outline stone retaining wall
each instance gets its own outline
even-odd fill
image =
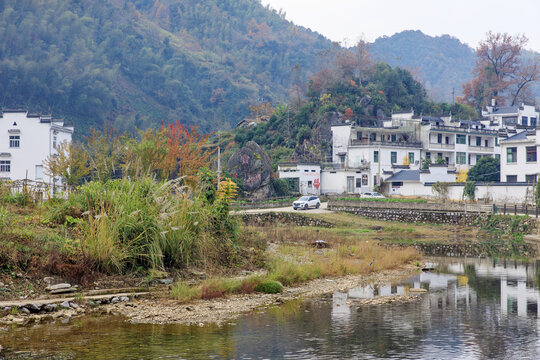
[[[326,221],[313,218],[303,215],[294,213],[285,213],[267,212],[269,213],[251,214],[239,214],[233,216],[239,216],[244,223],[244,224],[254,226],[272,226],[276,225],[285,226],[285,225],[319,227],[329,228],[334,227],[334,225]]]
[[[479,217],[487,216],[486,214],[458,212],[448,212],[422,210],[402,209],[397,208],[391,209],[379,208],[347,206],[332,206],[329,210],[346,212],[365,217],[386,221],[393,221],[413,223],[427,223],[447,224],[472,225],[477,221]]]

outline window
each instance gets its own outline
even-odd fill
[[[537,147],[535,146],[529,146],[531,147],[526,147],[526,161],[529,162],[537,162]]]
[[[495,154],[495,159],[496,159],[500,160],[500,154]]]
[[[510,147],[508,148],[507,149],[507,163],[513,163],[517,162],[517,148],[515,147]]]
[[[537,123],[537,121],[536,117],[531,117],[530,120],[530,126],[532,127],[536,127]]]
[[[437,143],[440,143],[438,144],[442,143],[442,134],[437,134]]]
[[[476,146],[481,146],[481,137],[476,137]]]
[[[413,164],[415,160],[413,159],[415,159],[414,154],[414,152],[409,152],[408,155],[409,163],[412,164]]]
[[[311,172],[316,172],[316,170],[311,170]]]
[[[53,148],[56,149],[57,145],[57,136],[53,136]]]
[[[43,166],[41,165],[36,165],[35,168],[35,179],[38,180],[43,180]]]
[[[426,159],[431,160],[431,153],[430,152],[426,152]]]
[[[495,137],[495,146],[499,146],[499,144],[498,137]]]
[[[391,163],[393,164],[397,162],[397,152],[391,152]]]
[[[526,180],[526,182],[531,184],[535,184],[537,180],[537,175],[535,174],[531,174],[533,175],[527,175],[525,176]]]
[[[376,141],[376,135],[375,133],[371,133],[370,136],[370,140],[372,141]]]
[[[478,161],[483,157],[480,155],[476,155],[476,163],[480,162]]]
[[[394,134],[392,134],[391,139],[392,142],[396,142],[396,135]]]
[[[9,160],[0,160],[0,172],[10,172],[11,168],[10,170],[11,161]]]
[[[374,163],[378,163],[379,161],[379,151],[374,151]]]
[[[485,141],[485,145],[483,146],[488,147],[489,145],[489,143],[487,139]]]
[[[368,176],[367,174],[363,174],[362,177],[362,184],[363,186],[367,186],[368,184]]]
[[[360,178],[356,178],[356,188],[360,188],[362,185],[362,179]]]
[[[527,126],[528,124],[528,117],[524,116],[522,116],[522,117],[521,121],[522,120],[521,124],[524,126]]]
[[[449,138],[447,135],[445,138],[445,144],[449,144]]]
[[[456,143],[459,144],[466,144],[466,135],[456,135]]]
[[[357,132],[357,140],[361,140],[362,138],[362,132]]]
[[[9,138],[9,144],[10,148],[19,148],[20,146],[20,135],[10,135]]]
[[[506,179],[508,183],[513,183],[517,182],[517,175],[507,175],[506,178],[508,179]]]
[[[313,181],[308,181],[308,188],[312,188],[313,186]]]
[[[441,153],[437,153],[437,159],[442,159],[443,158],[443,154]]]
[[[459,164],[466,164],[466,153],[464,152],[457,152],[456,155],[456,163]]]

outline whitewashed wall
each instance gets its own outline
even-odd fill
[[[490,185],[476,185],[476,199],[489,199],[494,202],[499,203],[521,203],[525,201],[528,187],[529,191],[533,188],[523,185],[504,185],[500,186]],[[432,193],[432,185],[424,185],[419,182],[413,182],[404,184],[399,190],[399,195],[408,196],[436,197],[436,194]],[[462,200],[464,185],[450,185],[449,188],[448,198],[452,200]]]

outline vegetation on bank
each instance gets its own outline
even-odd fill
[[[215,278],[206,280],[197,285],[189,286],[187,282],[181,281],[174,284],[171,290],[171,296],[180,301],[185,302],[196,299],[209,299],[231,294],[247,294],[255,292],[271,293],[280,292],[281,286],[292,286],[316,279],[357,274],[364,274],[398,267],[412,262],[419,259],[419,253],[412,248],[403,249],[386,247],[373,240],[367,241],[353,233],[340,233],[323,229],[285,227],[277,225],[273,227],[251,227],[247,229],[251,236],[265,239],[271,243],[276,244],[273,250],[267,251],[268,256],[263,267],[264,272],[243,278],[234,279],[226,278]],[[312,245],[311,241],[321,235],[320,232],[324,232],[324,237],[329,248],[317,248]]]

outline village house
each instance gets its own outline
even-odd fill
[[[538,148],[540,145],[540,139],[537,135],[539,130],[533,129],[524,131],[518,133],[501,142],[502,159],[501,160],[501,181],[512,183],[519,182],[536,183],[540,169],[540,165],[538,162]]]
[[[278,165],[279,177],[288,181],[289,187],[293,192],[299,192],[304,195],[319,195],[321,192],[320,186],[321,166],[317,163],[300,162],[298,163],[282,163]]]
[[[56,119],[49,115],[39,115],[29,114],[26,110],[14,109],[16,110],[4,109],[0,119],[0,135],[4,137],[0,141],[0,178],[12,180],[26,179],[43,182],[52,185],[61,185],[61,179],[51,179],[44,170],[44,160],[50,155],[55,155],[58,144],[71,141],[74,128],[66,124],[64,120]]]

